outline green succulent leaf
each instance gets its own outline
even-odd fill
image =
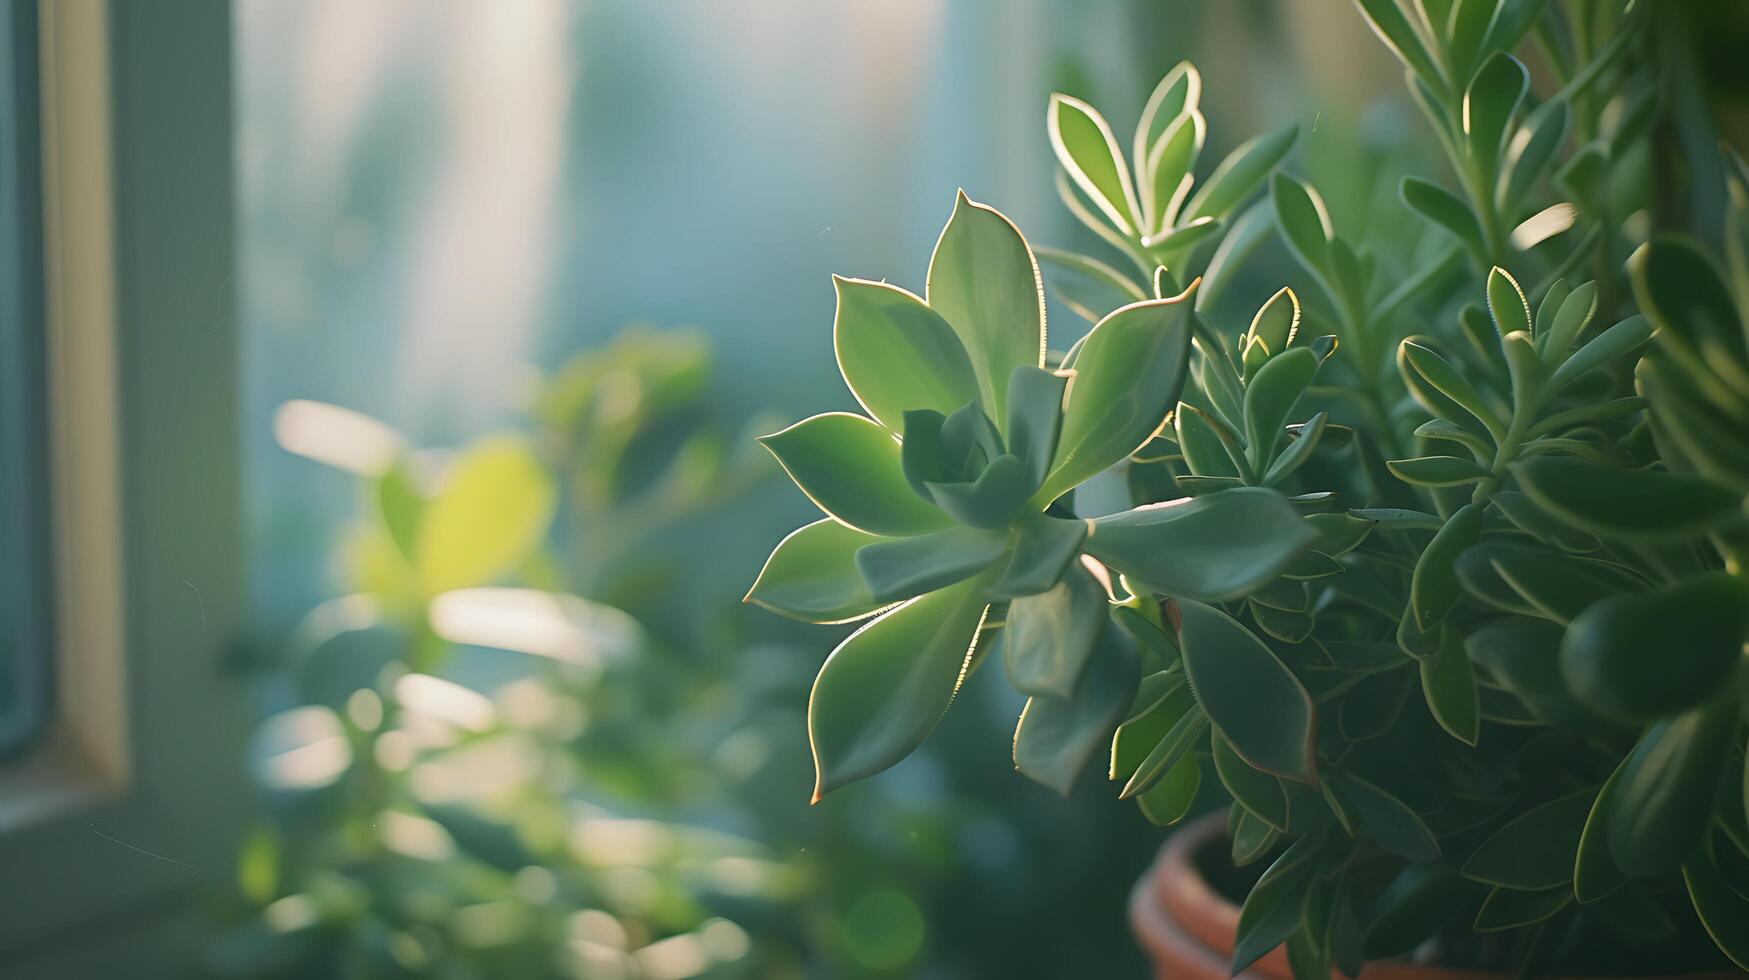
[[[1295,406],[1320,367],[1318,357],[1309,349],[1301,347],[1287,350],[1270,358],[1251,380],[1246,390],[1244,409],[1248,456],[1253,467],[1261,468],[1274,458],[1275,448],[1284,436],[1284,429]]]
[[[1528,334],[1532,331],[1531,311],[1522,289],[1516,280],[1504,269],[1496,266],[1490,272],[1487,282],[1487,296],[1490,314],[1500,336],[1504,337],[1516,331],[1522,331]]]
[[[1016,598],[1048,591],[1061,579],[1080,549],[1090,527],[1085,520],[1059,518],[1038,514],[1025,516],[1014,525],[1015,540],[1012,556],[1001,577],[990,589],[991,597]]]
[[[810,623],[841,623],[863,618],[885,605],[876,599],[856,567],[856,552],[865,545],[885,539],[859,531],[827,518],[797,529],[781,541],[766,562],[745,600],[787,617]]]
[[[1253,769],[1305,783],[1315,780],[1315,709],[1311,699],[1296,677],[1262,641],[1222,610],[1190,600],[1179,599],[1182,624],[1180,637],[1186,674],[1197,699],[1222,737]]]
[[[1014,735],[1013,756],[1016,768],[1026,776],[1066,796],[1095,753],[1108,742],[1136,693],[1139,666],[1134,652],[1125,643],[1113,642],[1109,635],[1099,645],[1078,685],[1064,696],[1033,695],[1024,706]],[[1013,643],[1013,612],[1011,607],[1008,642]]]
[[[1334,235],[1326,206],[1313,187],[1286,174],[1278,173],[1272,178],[1271,194],[1278,222],[1289,245],[1308,268],[1321,271],[1328,269],[1330,242]],[[1280,352],[1281,346],[1270,346],[1271,352]]]
[[[1618,866],[1608,844],[1608,828],[1622,774],[1627,767],[1625,759],[1611,774],[1597,794],[1588,814],[1577,847],[1573,875],[1573,890],[1579,903],[1592,903],[1608,897],[1629,882],[1629,875]]]
[[[926,482],[925,486],[940,509],[959,523],[973,528],[992,529],[1005,529],[1019,516],[1031,492],[1026,472],[1026,464],[1013,454],[1002,454],[989,461],[975,480],[949,483]]]
[[[1344,797],[1353,808],[1368,836],[1386,850],[1407,860],[1421,862],[1437,859],[1441,852],[1438,841],[1421,817],[1399,798],[1368,780],[1351,773],[1340,772],[1331,777],[1340,788]]]
[[[962,190],[931,258],[927,280],[926,303],[949,323],[967,351],[982,394],[983,407],[992,419],[1006,419],[1008,381],[1015,366],[1023,364],[1043,366],[1046,340],[1044,299],[1038,266],[1029,245],[1014,224],[996,210],[970,200]]]
[[[1193,311],[1188,291],[1171,299],[1143,301],[1118,309],[1094,326],[1077,356],[1052,470],[1034,499],[1041,506],[1140,449],[1161,428],[1169,409],[1177,403],[1186,372],[1191,337],[1190,318]]]
[[[1307,891],[1320,871],[1318,857],[1323,844],[1322,834],[1309,834],[1297,840],[1273,862],[1249,892],[1242,906],[1237,927],[1230,975],[1238,976],[1300,928],[1303,921],[1302,911]]]
[[[1512,209],[1525,199],[1540,178],[1545,174],[1567,131],[1569,113],[1566,101],[1549,101],[1530,112],[1507,146],[1504,167],[1498,197],[1503,208]]]
[[[1462,594],[1454,566],[1458,555],[1479,540],[1483,523],[1484,505],[1471,503],[1454,512],[1424,549],[1413,570],[1410,592],[1410,606],[1419,627],[1424,631],[1431,630],[1445,618],[1455,606]]]
[[[1710,846],[1685,864],[1682,873],[1692,905],[1707,933],[1724,953],[1741,969],[1749,970],[1749,898],[1745,898],[1722,870]]]
[[[1053,460],[1062,417],[1062,411],[1070,375],[1050,371],[1030,365],[1015,367],[1009,386],[1011,396],[1007,429],[1007,443],[1010,450],[1024,465],[1024,483],[1029,495],[1041,486]]]
[[[1232,151],[1220,164],[1186,205],[1182,217],[1187,221],[1206,216],[1224,218],[1239,206],[1286,154],[1297,138],[1298,126],[1290,124],[1248,140]]]
[[[1284,832],[1288,830],[1289,804],[1287,794],[1277,777],[1250,767],[1221,733],[1215,731],[1211,736],[1211,750],[1214,766],[1220,781],[1237,803],[1275,829]]]
[[[1465,636],[1465,648],[1473,662],[1482,666],[1495,681],[1516,696],[1536,718],[1551,725],[1582,729],[1598,726],[1599,716],[1575,698],[1561,675],[1559,652],[1563,632],[1559,626],[1545,620],[1513,619],[1476,629]]]
[[[1469,254],[1479,261],[1488,253],[1479,221],[1470,206],[1459,197],[1442,187],[1419,177],[1407,176],[1402,179],[1399,193],[1405,205],[1454,236]]]
[[[1010,685],[1025,695],[1067,699],[1075,692],[1107,618],[1107,600],[1103,588],[1085,571],[1075,570],[1046,592],[1014,599],[1009,605],[1003,648],[1004,665]]]
[[[1629,317],[1609,328],[1582,346],[1556,368],[1549,378],[1548,389],[1551,395],[1576,381],[1587,373],[1612,361],[1631,354],[1647,343],[1652,338],[1653,328],[1644,317],[1636,315]]]
[[[1062,94],[1052,94],[1047,112],[1047,131],[1052,148],[1065,171],[1124,235],[1140,233],[1141,212],[1126,163],[1108,123],[1092,106],[1081,100]]]
[[[399,459],[376,479],[374,488],[377,507],[384,527],[402,557],[410,563],[417,560],[419,526],[427,503],[426,497],[415,481],[407,459]]]
[[[1597,288],[1595,282],[1587,282],[1575,288],[1567,294],[1553,312],[1546,330],[1541,332],[1542,352],[1549,361],[1557,364],[1565,360],[1580,335],[1593,318],[1597,308]]]
[[[1395,0],[1358,0],[1357,4],[1366,20],[1375,33],[1420,80],[1423,84],[1437,88],[1443,84],[1443,76],[1419,35]]]
[[[1466,744],[1474,746],[1478,741],[1480,722],[1480,703],[1472,664],[1462,644],[1451,629],[1443,629],[1438,648],[1433,655],[1418,659],[1423,693],[1427,704],[1436,721],[1451,735]]]
[[[1201,767],[1196,757],[1187,753],[1179,758],[1150,789],[1135,796],[1139,809],[1150,822],[1157,826],[1171,826],[1182,820],[1189,812],[1201,787]]]
[[[1186,116],[1195,112],[1200,101],[1202,82],[1201,75],[1190,61],[1180,61],[1162,78],[1146,101],[1135,131],[1132,146],[1132,160],[1139,183],[1146,183],[1146,175],[1156,169],[1148,163],[1172,129]]]
[[[828,515],[849,526],[882,536],[908,536],[946,528],[950,522],[946,516],[917,496],[906,481],[900,445],[885,428],[863,416],[836,412],[813,416],[760,440],[809,499]]]
[[[1425,943],[1454,918],[1474,887],[1444,864],[1416,864],[1404,869],[1384,890],[1368,923],[1363,940],[1364,953],[1368,959],[1382,960],[1404,955]]]
[[[1462,124],[1470,158],[1489,175],[1496,174],[1503,147],[1504,135],[1516,116],[1528,90],[1528,74],[1522,64],[1510,55],[1501,51],[1492,56],[1476,74],[1464,96],[1462,108]]]
[[[1108,778],[1112,780],[1132,780],[1142,764],[1193,709],[1200,715],[1193,696],[1181,673],[1160,671],[1143,678],[1128,716],[1113,734]]]
[[[1084,546],[1087,552],[1133,580],[1163,594],[1206,601],[1222,601],[1243,595],[1274,579],[1319,536],[1280,495],[1267,489],[1240,487],[1197,498],[1144,506],[1093,521],[1093,529]]]
[[[935,591],[983,571],[1004,555],[1007,549],[1007,535],[1003,532],[960,526],[913,537],[894,539],[877,539],[863,545],[854,555],[855,567],[875,599],[885,604]]]
[[[1737,719],[1735,705],[1727,701],[1716,701],[1676,717],[1657,722],[1649,727],[1623,765],[1608,814],[1607,835],[1609,850],[1619,867],[1630,874],[1645,877],[1674,874],[1694,854],[1711,819],[1721,768],[1727,758]]]
[[[1432,348],[1407,338],[1401,345],[1403,358],[1410,368],[1430,385],[1462,408],[1498,440],[1504,433],[1500,419],[1488,406],[1479,393],[1454,366]],[[1464,424],[1466,420],[1461,417],[1454,418],[1435,412],[1453,423]]]
[[[1175,219],[1193,183],[1192,170],[1202,151],[1206,139],[1207,123],[1202,113],[1193,108],[1178,116],[1159,137],[1153,145],[1146,162],[1146,172],[1149,176],[1141,180],[1143,197],[1151,228],[1166,229]]]
[[[1663,331],[1660,343],[1688,355],[1683,359],[1692,366],[1698,362],[1718,370],[1733,370],[1739,382],[1749,373],[1749,339],[1723,276],[1697,243],[1683,236],[1660,235],[1636,252],[1628,262],[1637,301],[1644,314]]]
[[[1191,703],[1141,761],[1119,794],[1119,799],[1128,799],[1145,793],[1157,786],[1193,749],[1202,739],[1209,725],[1207,715],[1200,705]]]
[[[1598,793],[1588,787],[1534,807],[1504,825],[1478,847],[1464,864],[1461,872],[1466,878],[1504,888],[1535,891],[1563,886],[1572,880],[1582,832]]]
[[[1406,482],[1417,485],[1434,487],[1455,486],[1476,482],[1489,477],[1489,471],[1472,459],[1447,456],[1428,456],[1410,459],[1387,461],[1386,465],[1390,472]]]
[[[889,768],[919,746],[945,713],[959,687],[987,607],[982,591],[987,582],[974,578],[909,601],[867,623],[843,641],[826,660],[814,682],[808,707],[808,727],[816,771],[815,802],[832,790]]]
[[[1749,582],[1721,570],[1690,577],[1658,591],[1617,596],[1595,603],[1571,621],[1562,644],[1560,661],[1564,677],[1577,697],[1604,714],[1644,721],[1684,712],[1727,686],[1738,667],[1749,632]]]
[[[895,433],[902,433],[906,410],[932,409],[945,415],[980,397],[977,379],[963,345],[945,319],[912,293],[886,283],[833,277],[838,300],[833,337],[839,368],[852,392],[868,414]]]
[[[1696,536],[1741,516],[1743,499],[1736,493],[1701,477],[1663,472],[1627,469],[1582,459],[1544,456],[1515,463],[1511,468],[1520,485],[1536,504],[1570,525],[1602,536],[1635,540],[1672,540]]]
[[[1474,921],[1473,928],[1482,933],[1502,931],[1530,925],[1550,919],[1574,900],[1571,889],[1563,886],[1538,891],[1526,891],[1504,888],[1495,888],[1485,900]]]

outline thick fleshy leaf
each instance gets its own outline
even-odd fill
[[[1572,889],[1563,886],[1537,891],[1496,888],[1484,902],[1476,917],[1473,927],[1479,933],[1502,931],[1541,922],[1555,915],[1573,901]]]
[[[1182,820],[1189,812],[1201,787],[1201,766],[1195,755],[1187,753],[1178,759],[1151,788],[1135,797],[1139,809],[1148,820],[1157,826],[1171,826]]]
[[[1411,24],[1396,0],[1358,0],[1358,5],[1369,25],[1383,42],[1427,85],[1439,85],[1442,81],[1442,75],[1422,41],[1421,37]]]
[[[1184,221],[1206,216],[1224,217],[1242,203],[1286,154],[1297,138],[1298,126],[1290,124],[1255,137],[1233,150],[1214,171],[1188,203],[1182,215]]]
[[[888,283],[833,277],[837,298],[834,339],[837,362],[847,385],[868,414],[895,433],[903,433],[905,411],[929,409],[946,415],[978,397],[977,379],[963,344],[945,319],[916,295]]]
[[[1722,275],[1703,249],[1688,237],[1662,234],[1636,252],[1629,264],[1639,308],[1662,330],[1660,345],[1677,348],[1691,358],[1699,358],[1718,368],[1733,363],[1741,373],[1749,363],[1749,340]]]
[[[977,377],[985,409],[992,419],[1006,419],[1007,387],[1013,368],[1021,364],[1042,366],[1046,343],[1044,302],[1039,268],[1027,242],[1012,222],[992,208],[972,201],[962,191],[957,195],[954,210],[937,243],[928,269],[926,303],[945,318],[965,347]]]
[[[1532,891],[1562,886],[1572,880],[1582,832],[1598,792],[1589,788],[1566,795],[1533,808],[1504,825],[1478,847],[1463,865],[1462,874],[1470,879],[1501,887]]]
[[[1644,346],[1653,337],[1653,327],[1643,316],[1634,315],[1627,318],[1604,331],[1583,345],[1554,370],[1547,382],[1547,389],[1551,396],[1591,371],[1615,359],[1627,356]]]
[[[1007,536],[1004,532],[959,526],[914,537],[894,539],[877,538],[859,549],[854,555],[854,565],[873,597],[883,605],[931,592],[963,580],[989,567],[1007,552]]]
[[[1129,715],[1113,734],[1109,764],[1108,778],[1130,780],[1163,740],[1193,709],[1197,710],[1194,696],[1180,673],[1158,672],[1143,678]]]
[[[526,441],[512,437],[497,437],[474,445],[455,460],[437,493],[422,510],[417,536],[415,568],[420,589],[426,595],[487,583],[503,575],[528,556],[546,534],[557,505],[557,491],[550,476]]]
[[[1226,613],[1197,601],[1179,600],[1182,622],[1180,636],[1186,673],[1197,700],[1230,746],[1253,768],[1305,783],[1315,779],[1314,753],[1315,712],[1312,700],[1293,674],[1262,641]]]
[[[882,608],[858,572],[855,557],[858,548],[883,539],[845,526],[828,518],[802,527],[784,538],[770,555],[745,600],[790,618],[813,623],[840,623],[860,618]]]
[[[1596,603],[1625,591],[1636,591],[1644,585],[1620,567],[1606,562],[1565,555],[1549,549],[1505,542],[1488,544],[1487,559],[1502,580],[1538,613],[1556,622],[1566,624]]]
[[[1191,108],[1178,117],[1157,139],[1148,156],[1146,170],[1148,176],[1139,180],[1151,227],[1157,231],[1167,228],[1174,220],[1193,184],[1192,170],[1200,155],[1206,139],[1207,124],[1202,112]]]
[[[1281,832],[1270,826],[1260,818],[1241,807],[1235,805],[1229,808],[1229,827],[1228,834],[1231,840],[1231,857],[1235,867],[1245,867],[1259,860],[1271,851],[1282,836]]]
[[[1007,430],[1007,448],[1023,463],[1024,481],[1028,495],[1041,486],[1052,462],[1062,419],[1062,411],[1070,375],[1022,364],[1014,370],[1010,380],[1010,399]]]
[[[1573,289],[1553,312],[1546,330],[1542,335],[1542,351],[1551,363],[1559,363],[1564,360],[1581,333],[1594,317],[1598,303],[1596,282],[1587,282]]]
[[[1657,722],[1647,730],[1622,767],[1608,816],[1607,835],[1609,850],[1622,870],[1641,877],[1672,874],[1693,855],[1711,818],[1721,768],[1727,757],[1738,714],[1730,701],[1717,701],[1674,718]]]
[[[1685,864],[1682,873],[1692,905],[1708,934],[1714,942],[1740,969],[1749,970],[1749,899],[1743,896],[1718,865],[1712,850],[1708,848]]]
[[[1444,188],[1418,177],[1405,176],[1400,184],[1400,196],[1408,207],[1454,236],[1471,255],[1479,259],[1487,253],[1479,222],[1467,203]]]
[[[1387,959],[1407,954],[1430,939],[1453,918],[1474,886],[1459,877],[1443,864],[1424,864],[1407,867],[1389,884],[1381,895],[1367,925],[1363,942],[1366,956],[1370,959]]]
[[[1211,752],[1217,775],[1237,803],[1274,828],[1284,832],[1288,829],[1289,807],[1288,798],[1282,785],[1276,777],[1256,769],[1246,763],[1223,735],[1216,731],[1211,737]]]
[[[1175,597],[1211,601],[1234,599],[1271,581],[1318,538],[1318,532],[1297,515],[1290,504],[1276,492],[1260,488],[1240,487],[1193,499],[1148,505],[1093,521],[1093,530],[1083,545],[1087,553],[1155,591]]]
[[[1390,472],[1406,482],[1418,485],[1435,487],[1454,486],[1476,482],[1488,477],[1488,471],[1472,459],[1447,456],[1428,456],[1411,459],[1387,461],[1386,465]]]
[[[1453,630],[1445,628],[1436,653],[1418,660],[1425,700],[1436,721],[1452,735],[1467,744],[1474,746],[1479,736],[1480,708],[1473,668],[1466,651]]]
[[[1174,412],[1174,429],[1179,447],[1192,474],[1197,476],[1238,477],[1238,470],[1231,455],[1226,449],[1217,422],[1193,406],[1180,402]]]
[[[1209,726],[1208,716],[1200,705],[1191,703],[1141,761],[1120,792],[1119,799],[1128,799],[1144,793],[1155,787],[1182,759],[1186,758],[1203,739]]]
[[[1720,570],[1683,579],[1675,585],[1652,592],[1617,596],[1591,606],[1570,623],[1561,650],[1561,671],[1577,698],[1608,715],[1645,721],[1687,710],[1727,686],[1738,666],[1749,630],[1749,581]]]
[[[1058,518],[1037,514],[1024,517],[1014,525],[1015,539],[1012,556],[1001,577],[989,591],[991,597],[1014,598],[1036,594],[1052,588],[1063,576],[1085,540],[1090,525],[1084,520]]]
[[[981,591],[987,583],[975,578],[910,601],[869,622],[845,639],[829,656],[814,681],[808,708],[808,727],[816,770],[815,801],[831,790],[889,768],[921,744],[946,711],[958,689],[987,606]]]
[[[1741,496],[1706,479],[1682,474],[1628,469],[1575,458],[1544,456],[1513,464],[1512,470],[1525,492],[1539,505],[1570,525],[1604,536],[1634,539],[1677,539],[1693,537],[1742,514]]]
[[[1575,728],[1591,728],[1598,724],[1598,716],[1575,698],[1560,675],[1559,650],[1563,632],[1557,624],[1543,620],[1514,619],[1469,631],[1465,637],[1465,647],[1473,662],[1485,668],[1493,679],[1515,695],[1535,717],[1551,725]]]
[[[760,440],[808,498],[830,516],[854,528],[883,536],[907,536],[945,528],[951,523],[946,515],[917,496],[904,478],[900,445],[884,427],[862,416],[836,412],[814,416]]]
[[[1018,517],[1030,493],[1023,463],[1014,455],[1004,454],[992,459],[974,481],[950,483],[926,483],[926,487],[943,512],[960,523],[974,528],[1005,529]]]
[[[1271,195],[1278,223],[1288,244],[1308,268],[1322,272],[1330,266],[1329,250],[1333,232],[1329,216],[1323,201],[1312,186],[1283,173],[1277,173],[1272,180]],[[1283,348],[1272,345],[1271,352],[1279,353]]]
[[[1010,685],[1025,695],[1067,699],[1075,692],[1105,624],[1107,601],[1104,591],[1084,570],[1076,569],[1049,591],[1016,599],[1009,604],[1003,648],[1004,665]]]
[[[1309,348],[1297,347],[1273,356],[1251,379],[1246,391],[1244,406],[1248,458],[1253,466],[1260,469],[1274,459],[1275,448],[1284,436],[1284,429],[1297,402],[1318,371],[1319,359]]]
[[[1173,126],[1186,115],[1195,111],[1200,101],[1202,82],[1201,75],[1190,61],[1181,61],[1164,76],[1146,101],[1135,131],[1132,148],[1132,159],[1138,183],[1147,183],[1147,175],[1154,169],[1148,164],[1158,144],[1165,139]]]
[[[1515,117],[1528,89],[1528,75],[1523,65],[1509,54],[1499,52],[1489,59],[1476,74],[1465,94],[1462,107],[1462,122],[1470,157],[1490,175],[1495,173],[1501,155],[1505,132]]]
[[[1298,839],[1267,869],[1248,894],[1242,906],[1236,932],[1231,974],[1236,977],[1283,942],[1302,925],[1302,910],[1306,893],[1319,871],[1318,853],[1322,846],[1322,835],[1312,834]]]
[[[1108,634],[1097,650],[1078,686],[1066,696],[1032,696],[1024,707],[1014,736],[1013,757],[1017,769],[1027,776],[1066,795],[1095,753],[1107,744],[1136,693],[1138,678],[1137,657],[1129,645]],[[1013,618],[1010,612],[1008,644],[1013,642]]]
[[[1047,112],[1047,132],[1052,148],[1065,171],[1123,234],[1137,234],[1140,210],[1125,160],[1108,123],[1092,106],[1081,100],[1059,93],[1051,96]]]
[[[1626,759],[1612,773],[1597,794],[1588,814],[1576,851],[1573,875],[1575,897],[1581,903],[1592,903],[1613,894],[1629,881],[1629,875],[1617,865],[1608,845],[1608,826],[1620,780],[1627,763]]]
[[[1434,536],[1417,560],[1412,576],[1410,591],[1410,607],[1422,631],[1430,630],[1441,622],[1455,606],[1462,594],[1454,567],[1457,556],[1480,538],[1483,522],[1484,504],[1470,503],[1454,512]]]
[[[1547,170],[1567,131],[1568,113],[1567,103],[1563,100],[1544,103],[1528,115],[1507,146],[1498,199],[1509,208],[1517,208]]]
[[[1515,331],[1532,332],[1531,312],[1523,292],[1517,281],[1504,268],[1494,267],[1489,274],[1486,287],[1490,314],[1501,338]]]
[[[1503,433],[1500,422],[1476,389],[1443,357],[1431,348],[1408,338],[1401,343],[1403,359],[1421,378],[1463,409],[1492,433]],[[1449,421],[1459,424],[1468,424],[1463,417],[1452,418],[1441,415]]]
[[[1419,862],[1435,860],[1441,854],[1438,841],[1419,815],[1399,798],[1368,780],[1351,773],[1335,773],[1331,778],[1339,785],[1346,800],[1351,804],[1368,836],[1386,850],[1407,860]]]
[[[1083,343],[1077,358],[1052,470],[1034,500],[1042,505],[1076,486],[1144,446],[1163,423],[1169,409],[1176,404],[1183,385],[1190,346],[1191,289],[1173,298],[1140,302],[1122,307],[1096,324]]]

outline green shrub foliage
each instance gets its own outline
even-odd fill
[[[1163,825],[1182,819],[1216,782],[1228,799],[1234,863],[1264,868],[1243,904],[1234,972],[1283,942],[1297,977],[1418,950],[1477,966],[1583,971],[1585,949],[1616,951],[1600,972],[1749,963],[1749,830],[1744,814],[1745,633],[1749,628],[1749,171],[1727,150],[1722,166],[1660,170],[1654,135],[1668,125],[1670,43],[1651,4],[1501,0],[1357,0],[1358,13],[1393,52],[1450,168],[1399,185],[1412,244],[1335,222],[1315,185],[1281,170],[1297,132],[1268,132],[1207,167],[1198,71],[1183,63],[1153,91],[1127,150],[1092,105],[1056,95],[1046,116],[1064,204],[1110,247],[1111,260],[1033,246],[997,211],[959,195],[919,295],[885,283],[840,279],[835,350],[863,414],[820,414],[764,440],[824,516],[780,543],[747,598],[796,620],[862,623],[823,663],[808,716],[820,794],[894,765],[927,737],[970,675],[992,655],[1026,701],[1013,742],[1018,770],[1065,793],[1097,755],[1117,791]],[[1291,279],[1246,321],[1214,316],[1256,246],[1274,235],[1294,261]],[[1727,212],[1722,244],[1684,236],[1659,191],[1685,179]],[[1064,349],[1047,344],[1039,259],[1092,330]],[[1131,495],[1130,510],[1084,514],[1074,495],[1089,480]]]

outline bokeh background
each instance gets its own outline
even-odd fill
[[[1395,67],[1345,0],[1197,2],[618,0],[245,0],[236,7],[239,258],[251,636],[241,657],[263,726],[250,750],[266,811],[215,914],[231,927],[211,959],[222,973],[252,976],[1140,976],[1122,903],[1163,835],[1094,777],[1066,801],[1012,772],[1007,746],[1020,701],[993,677],[976,678],[920,755],[813,808],[803,713],[809,682],[835,637],[738,604],[770,547],[813,508],[754,451],[752,430],[853,403],[835,371],[831,273],[887,279],[916,290],[957,188],[1004,211],[1037,243],[1098,249],[1056,202],[1043,111],[1053,89],[1086,97],[1126,130],[1158,77],[1184,57],[1201,67],[1210,133],[1204,168],[1261,128],[1298,121],[1302,137],[1288,168],[1315,176],[1337,215],[1364,222],[1370,202],[1391,191],[1382,154],[1415,151]],[[396,570],[394,517],[377,474],[393,463],[414,485],[508,439],[534,454],[554,491],[557,517],[495,582],[546,597],[543,615],[577,630],[576,657],[422,620]],[[1088,325],[1052,305],[1053,346],[1064,346]],[[1278,285],[1265,278],[1234,291],[1251,308]]]

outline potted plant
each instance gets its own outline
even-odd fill
[[[1163,976],[1427,970],[1667,975],[1749,966],[1749,824],[1744,815],[1744,642],[1749,630],[1749,355],[1749,179],[1732,155],[1723,262],[1680,230],[1664,98],[1681,37],[1646,3],[1358,0],[1359,13],[1397,56],[1455,179],[1402,178],[1410,238],[1336,225],[1313,184],[1275,171],[1296,138],[1290,128],[1245,143],[1198,181],[1200,76],[1182,64],[1153,91],[1126,155],[1108,123],[1084,101],[1053,96],[1047,118],[1065,203],[1120,256],[1119,264],[1030,245],[1008,219],[961,194],[935,248],[921,296],[882,282],[839,278],[834,340],[840,370],[865,414],[820,414],[762,440],[824,517],[782,540],[747,599],[805,622],[862,624],[831,652],[815,680],[808,720],[819,795],[893,765],[925,739],[971,674],[993,657],[1026,702],[1013,739],[1014,766],[1062,792],[1094,758],[1153,821],[1172,825],[1217,795],[1227,814],[1177,834],[1132,901],[1132,925]],[[1247,316],[1227,315],[1252,251],[1274,232],[1297,262],[1291,281]],[[1048,346],[1039,258],[1069,277],[1065,304],[1095,324],[1060,352]],[[1128,509],[1077,508],[1076,489],[1090,482],[1128,490]],[[1693,165],[1695,199],[1728,202]]]

